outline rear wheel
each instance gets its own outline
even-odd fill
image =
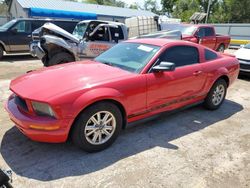
[[[220,79],[216,81],[210,90],[204,102],[205,109],[206,108],[210,110],[214,110],[218,109],[223,102],[225,98],[227,91],[227,84],[225,80],[221,79]]]
[[[218,52],[222,52],[222,54],[225,50],[225,48],[224,44],[220,44],[220,45],[217,49]]]
[[[118,107],[112,103],[108,102],[101,102],[91,106],[82,112],[78,118],[73,126],[72,135],[72,139],[75,144],[79,147],[88,152],[95,152],[100,151],[108,147],[115,141],[121,130],[122,126],[122,115]]]
[[[59,64],[67,63],[75,61],[74,57],[70,54],[66,52],[61,52],[54,54],[48,61],[46,64],[47,66],[51,66]]]

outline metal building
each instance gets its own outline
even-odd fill
[[[140,10],[125,8],[116,7],[84,3],[59,0],[12,0],[9,11],[10,17],[11,19],[16,18],[56,18],[84,20],[85,19],[94,19],[114,21],[118,21],[123,22],[127,18],[135,16],[155,16],[157,15],[149,11]]]

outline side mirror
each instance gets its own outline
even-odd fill
[[[175,69],[175,64],[171,62],[161,62],[160,64],[155,66],[152,68],[153,72],[161,72],[170,71],[174,71]]]
[[[239,48],[244,48],[246,46],[243,44],[239,46],[241,47]]]
[[[196,33],[194,36],[197,38],[197,41],[199,45],[202,41],[202,37],[200,36]]]
[[[10,33],[17,34],[18,31],[17,28],[14,28],[10,30],[12,32]]]

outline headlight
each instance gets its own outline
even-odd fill
[[[45,103],[37,102],[32,101],[32,106],[37,115],[42,116],[46,116],[55,117],[55,115],[52,109],[49,105]]]

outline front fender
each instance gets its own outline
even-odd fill
[[[72,107],[74,110],[74,115],[73,113],[74,118],[83,110],[90,105],[95,103],[99,101],[106,100],[113,100],[119,103],[124,107],[124,108],[126,112],[126,108],[123,101],[124,95],[120,92],[119,91],[112,88],[99,88],[97,89],[93,89],[88,91],[77,98],[74,102],[72,106]]]
[[[9,51],[10,51],[10,50],[9,46],[5,45],[6,44],[2,41],[0,41],[0,45],[2,45],[4,49],[2,50]]]

